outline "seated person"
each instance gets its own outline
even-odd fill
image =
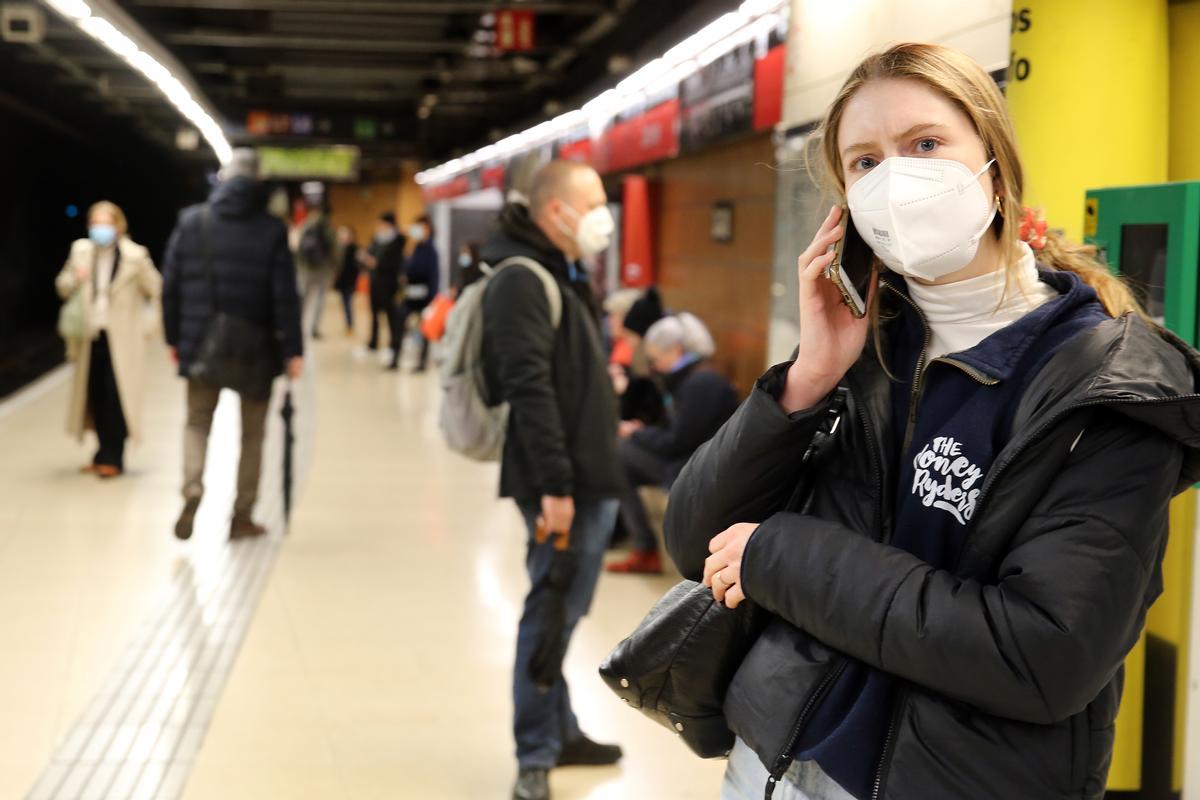
[[[713,340],[705,325],[692,314],[683,313],[662,318],[647,330],[644,345],[652,368],[661,375],[667,391],[666,420],[663,424],[648,426],[637,420],[623,421],[620,426],[620,454],[627,480],[621,499],[621,519],[632,540],[632,550],[627,558],[607,565],[609,572],[658,574],[662,571],[656,538],[637,488],[656,485],[669,489],[694,451],[714,435],[736,409],[739,401],[738,393],[731,383],[712,369],[708,361],[716,350]]]
[[[652,287],[648,290],[624,289],[612,294],[605,303],[612,346],[609,369],[620,404],[620,419],[625,420],[637,420],[646,425],[660,424],[664,418],[662,393],[651,372],[643,346],[643,337],[651,325],[663,317],[663,310],[657,290]]]

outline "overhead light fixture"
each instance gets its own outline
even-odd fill
[[[562,114],[525,131],[507,137],[469,155],[418,173],[417,179],[422,185],[441,182],[484,163],[504,158],[543,144],[574,129],[589,128],[593,135],[599,135],[612,119],[626,110],[634,109],[678,85],[706,65],[744,44],[769,37],[772,30],[782,24],[789,0],[745,0],[736,11],[726,13],[626,77],[614,88],[604,91],[578,109]]]
[[[114,53],[149,80],[179,112],[199,130],[223,166],[232,159],[232,148],[219,123],[196,99],[184,83],[169,68],[140,46],[137,41],[138,34],[124,31],[102,12],[101,3],[90,4],[84,0],[43,0],[47,5],[92,38]]]
[[[70,20],[75,21],[82,20],[92,15],[91,7],[83,0],[46,0],[47,4],[53,9]]]

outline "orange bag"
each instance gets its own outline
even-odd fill
[[[435,342],[440,341],[445,333],[447,318],[455,302],[446,294],[438,294],[423,313],[421,323],[421,333],[428,341]]]

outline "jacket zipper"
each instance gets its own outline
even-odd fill
[[[973,519],[982,518],[980,512],[990,494],[990,489],[1013,461],[1047,431],[1069,414],[1082,409],[1112,405],[1167,405],[1200,399],[1200,394],[1190,394],[1171,398],[1133,399],[1101,399],[1071,405],[1048,419],[1031,435],[1025,438],[1019,446],[1002,463],[998,464],[983,486]],[[885,769],[890,758],[895,735],[895,729],[907,696],[905,690],[901,689],[897,697],[878,766],[871,798],[875,800],[881,800]],[[969,537],[960,549],[952,569],[956,572],[967,544]]]
[[[884,772],[891,755],[892,746],[894,742],[896,725],[900,717],[906,695],[904,689],[900,689],[890,716],[889,725],[877,767],[871,796],[871,800],[880,800],[882,793]]]
[[[775,771],[770,774],[764,796],[765,800],[770,800],[779,781],[785,773],[792,760],[789,754],[794,747],[804,726],[830,688],[840,676],[847,666],[847,660],[843,658],[838,662],[837,666],[829,671],[807,701],[798,718],[789,737],[788,744],[783,754],[777,759]]]
[[[911,439],[923,390],[924,373],[931,363],[946,363],[957,368],[981,385],[989,386],[997,384],[998,380],[985,375],[979,371],[956,359],[941,357],[926,362],[928,348],[931,342],[931,331],[924,313],[910,298],[892,287],[887,287],[912,308],[921,321],[924,332],[923,346],[915,368],[906,428],[901,454],[907,452]]]
[[[892,291],[911,307],[921,321],[924,332],[923,346],[915,368],[905,433],[901,450],[901,455],[907,452],[911,442],[923,389],[924,373],[929,364],[940,362],[953,366],[981,385],[988,386],[997,384],[999,380],[990,377],[956,359],[940,357],[926,363],[928,349],[931,342],[931,330],[923,312],[908,296],[889,286]],[[880,800],[882,794],[884,775],[894,741],[896,726],[907,698],[905,691],[902,687],[893,703],[893,707],[874,779],[871,800]]]
[[[779,781],[786,772],[792,760],[790,756],[806,723],[828,691],[844,671],[849,662],[844,658],[829,670],[802,709],[788,737],[785,748],[775,762],[775,768],[770,774],[765,791],[765,800],[770,800]],[[880,531],[880,541],[890,538],[883,533],[882,510],[883,488],[882,471],[872,429],[866,414],[860,404],[856,403],[855,409],[866,436],[878,500],[876,504],[874,521],[876,529]]]

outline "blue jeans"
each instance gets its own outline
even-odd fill
[[[547,606],[545,581],[553,553],[553,539],[540,545],[535,542],[534,533],[540,507],[521,505],[520,509],[529,533],[526,567],[531,583],[518,629],[513,690],[515,711],[514,731],[519,769],[549,769],[554,767],[563,744],[579,737],[581,732],[570,704],[568,688],[564,679],[547,691],[539,691],[528,675],[528,664],[537,643]],[[590,607],[606,548],[618,512],[618,500],[578,503],[569,545],[579,558],[578,571],[565,600],[566,619],[563,635],[568,642],[576,625]]]
[[[738,737],[730,754],[719,800],[756,800],[763,797],[770,775],[753,750]],[[773,796],[774,800],[855,800],[852,796],[824,773],[815,761],[794,761],[779,783]]]

